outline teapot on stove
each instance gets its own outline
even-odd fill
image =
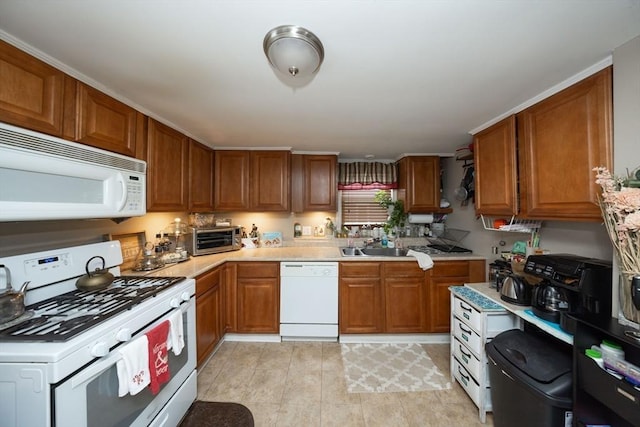
[[[14,291],[11,284],[11,279],[10,270],[5,266],[0,264],[0,269],[5,270],[6,284],[6,289],[0,293],[0,323],[4,323],[12,320],[24,314],[25,310],[24,298],[26,289],[30,282],[28,281],[23,284],[19,291]]]

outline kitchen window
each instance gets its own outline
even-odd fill
[[[342,224],[347,226],[352,225],[381,224],[387,221],[388,211],[377,203],[374,199],[375,194],[379,191],[384,191],[391,194],[391,190],[368,189],[364,190],[342,190],[340,195],[341,213]]]
[[[387,209],[380,206],[374,197],[378,191],[384,191],[393,197],[392,190],[398,188],[397,165],[393,163],[369,162],[338,163],[338,183],[340,206],[340,214],[341,224],[346,226],[371,224],[376,225],[381,224],[387,221],[388,213]]]

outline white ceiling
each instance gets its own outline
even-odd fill
[[[470,142],[469,132],[512,110],[550,88],[592,67],[608,63],[613,49],[640,34],[640,0],[369,0],[283,1],[148,0],[0,0],[0,37],[53,63],[74,76],[101,89],[212,147],[290,147],[295,150],[339,152],[344,160],[374,154],[376,159],[394,159],[404,153],[453,153],[456,147]],[[325,60],[315,78],[308,85],[293,89],[275,76],[262,50],[263,37],[271,28],[285,24],[300,25],[316,33],[325,47]]]

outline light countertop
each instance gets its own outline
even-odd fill
[[[245,249],[217,254],[192,257],[188,260],[177,264],[172,264],[150,272],[136,272],[126,271],[121,274],[145,275],[150,276],[182,276],[193,278],[227,261],[319,261],[349,262],[358,261],[362,262],[381,261],[389,262],[408,261],[412,260],[417,262],[415,258],[410,256],[402,257],[377,257],[373,256],[361,257],[348,257],[342,256],[338,247],[283,247],[279,248],[265,248]],[[434,262],[446,260],[485,260],[485,257],[469,254],[434,254],[430,256]]]
[[[495,284],[488,282],[478,283],[465,284],[465,287],[471,288],[485,297],[502,306],[507,310],[516,315],[525,321],[535,325],[542,330],[555,337],[569,344],[573,344],[573,336],[561,330],[558,325],[540,318],[528,312],[532,308],[529,306],[521,306],[509,303],[502,300],[495,287],[490,287]]]

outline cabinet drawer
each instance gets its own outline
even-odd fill
[[[432,277],[469,277],[469,261],[438,261],[434,263],[432,271]]]
[[[482,330],[482,314],[463,300],[455,297],[453,310],[455,315],[460,319],[461,319],[470,326],[478,333]]]
[[[463,323],[460,319],[454,317],[454,337],[464,344],[469,348],[477,355],[481,354],[483,347],[481,339],[479,335],[475,332],[467,325]]]
[[[340,277],[380,277],[380,263],[366,262],[341,262],[339,265]]]
[[[424,277],[425,273],[418,265],[417,263],[412,261],[413,262],[388,262],[384,263],[384,273],[385,277]]]
[[[237,278],[279,278],[279,263],[259,262],[241,262],[237,264]]]
[[[477,382],[471,376],[467,370],[459,363],[457,359],[453,358],[454,370],[454,376],[465,390],[477,406],[479,406],[481,388]]]
[[[487,366],[486,363],[483,365],[477,357],[456,338],[454,338],[454,350],[453,354],[460,364],[475,378],[479,383],[482,371],[484,368],[486,373]],[[485,375],[486,382],[488,386],[488,375]]]
[[[577,354],[577,374],[579,384],[578,386],[608,407],[619,416],[625,419],[633,425],[640,425],[640,392],[624,380],[619,380],[597,366],[593,360],[582,354]]]
[[[200,296],[208,290],[220,283],[220,268],[216,268],[211,270],[196,277],[196,296]]]

